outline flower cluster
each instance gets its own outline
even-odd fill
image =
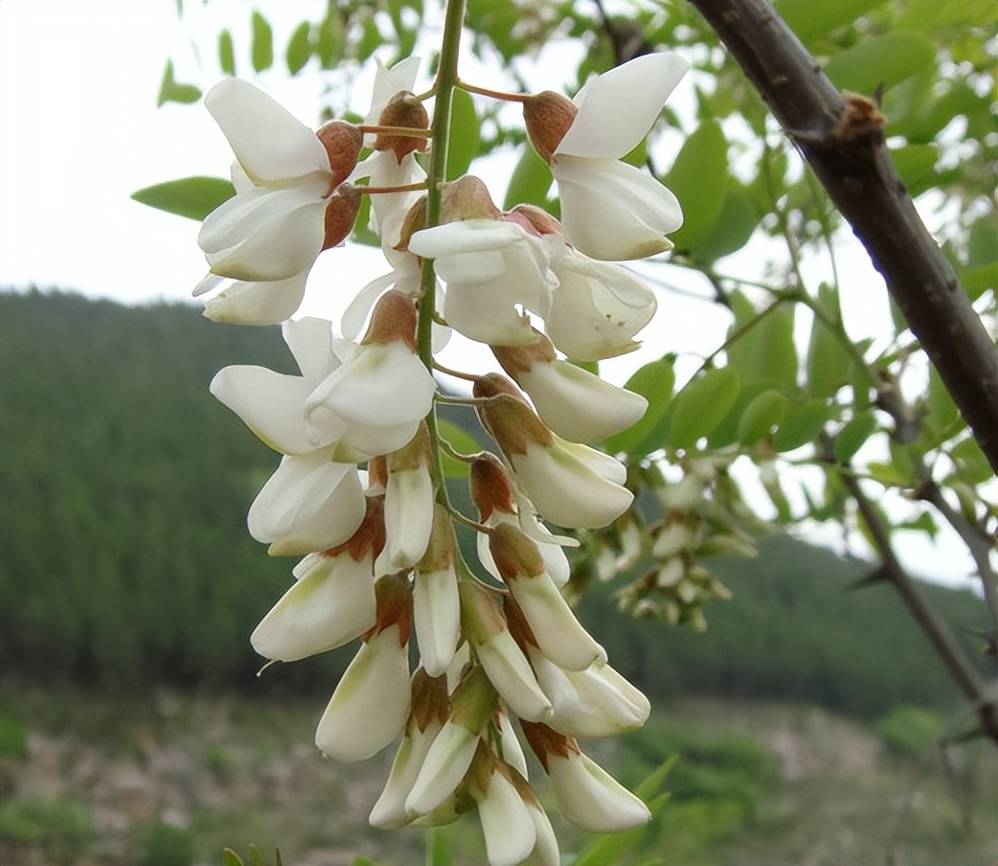
[[[521,98],[529,138],[560,184],[562,221],[528,204],[501,211],[480,179],[469,175],[444,184],[432,153],[428,175],[418,157],[431,136],[425,98],[413,94],[418,64],[414,58],[377,73],[371,111],[360,126],[335,120],[312,132],[251,84],[231,78],[210,91],[205,102],[233,147],[235,196],[206,218],[199,239],[212,271],[195,293],[212,292],[204,312],[215,321],[282,325],[300,373],[292,376],[253,366],[228,366],[215,376],[210,391],[282,458],[249,509],[248,530],[275,555],[300,555],[292,585],[253,631],[251,645],[266,659],[291,662],[359,640],[361,644],[318,722],[314,741],[326,755],[340,761],[363,761],[399,740],[389,778],[369,817],[381,828],[444,823],[477,809],[490,864],[553,866],[561,861],[551,824],[532,786],[516,723],[547,776],[557,805],[566,819],[589,831],[619,830],[646,822],[649,809],[583,753],[578,738],[603,737],[642,726],[651,710],[646,697],[608,664],[605,651],[579,622],[561,592],[571,573],[564,549],[578,541],[547,526],[589,530],[610,526],[633,505],[624,465],[592,446],[638,421],[647,406],[643,397],[609,384],[569,360],[596,360],[628,352],[656,309],[653,294],[636,275],[615,262],[664,251],[683,217],[673,195],[650,175],[619,160],[645,137],[686,66],[674,55],[655,53],[592,79],[573,101],[549,92]],[[350,235],[364,195],[371,196],[371,226],[379,235],[389,271],[358,291],[339,325],[315,317],[292,320],[317,257]],[[497,370],[464,377],[473,383],[471,396],[456,399],[438,391],[433,354],[450,329],[492,347]],[[436,399],[467,403],[496,444],[496,453],[460,454],[439,439],[434,409]],[[461,514],[450,504],[440,448],[465,461],[476,517]],[[467,564],[456,541],[460,526],[477,533],[477,567]]]

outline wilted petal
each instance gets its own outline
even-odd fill
[[[369,818],[370,825],[383,829],[395,829],[409,823],[416,815],[405,808],[405,802],[420,771],[430,748],[441,728],[438,722],[432,720],[425,730],[420,730],[417,725],[410,725],[408,730],[402,738],[391,768],[390,774],[382,793],[372,809]]]
[[[456,575],[452,568],[434,572],[417,571],[414,583],[414,620],[422,665],[430,676],[435,677],[444,674],[454,657],[460,637],[460,603]]]
[[[251,636],[251,644],[258,653],[266,658],[288,662],[299,660],[340,646],[359,637],[375,625],[376,609],[371,555],[367,554],[358,562],[348,552],[331,557],[322,557],[293,585],[258,625]]]
[[[566,819],[582,829],[593,832],[616,832],[646,823],[651,817],[647,805],[621,785],[586,755],[571,751],[568,756],[552,754],[547,755],[547,770],[559,809]]]
[[[667,99],[690,66],[686,61],[675,53],[654,53],[638,57],[608,71],[591,77],[575,99],[578,110],[573,123],[555,150],[556,156],[561,154],[600,159],[620,159],[636,147],[652,127]]]
[[[409,795],[404,804],[408,812],[419,815],[429,814],[447,800],[461,782],[470,765],[478,746],[479,736],[459,723],[448,721],[434,740],[426,755]]]
[[[672,245],[666,235],[679,229],[683,221],[681,206],[673,193],[652,176],[635,167],[617,160],[597,160],[565,155],[552,165],[552,171],[558,183],[562,207],[561,219],[567,241],[587,255],[597,259],[614,261],[644,258],[670,249]]]
[[[408,646],[399,642],[399,625],[392,625],[367,641],[361,648],[343,675],[317,727],[315,738],[316,745],[328,756],[340,761],[358,761],[372,757],[398,736],[406,722],[410,706]]]
[[[246,81],[236,78],[227,78],[216,85],[205,95],[205,105],[221,128],[244,171],[255,181],[273,181],[301,177],[314,172],[330,173],[329,159],[316,134],[260,89]]]
[[[511,782],[497,770],[492,776],[485,794],[477,797],[479,816],[485,839],[489,866],[515,866],[523,861],[535,847],[536,831],[533,819],[526,805]]]

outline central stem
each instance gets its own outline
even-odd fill
[[[448,0],[445,15],[441,49],[435,85],[435,105],[430,138],[431,142],[430,161],[427,172],[427,193],[425,227],[439,225],[441,208],[441,185],[446,179],[446,172],[453,90],[458,79],[457,73],[459,50],[466,0]],[[417,337],[419,356],[428,370],[433,371],[432,328],[434,318],[436,281],[433,260],[423,259],[422,264]],[[441,498],[447,498],[439,445],[435,408],[432,408],[426,420],[432,444],[432,474]]]

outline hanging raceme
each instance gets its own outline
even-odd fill
[[[211,272],[195,294],[222,287],[206,304],[205,315],[220,322],[281,323],[301,375],[286,375],[255,367],[226,367],[215,376],[210,391],[283,457],[250,508],[249,531],[275,555],[300,555],[294,583],[252,633],[252,646],[268,660],[295,661],[360,639],[360,648],[336,687],[315,731],[317,747],[337,761],[363,761],[400,739],[387,784],[370,812],[370,824],[383,828],[450,821],[476,809],[491,865],[559,864],[558,843],[528,775],[515,719],[550,779],[556,802],[567,819],[589,830],[619,830],[646,822],[649,810],[583,753],[574,737],[603,737],[642,726],[651,708],[644,695],[607,664],[606,652],[575,616],[561,592],[571,573],[564,548],[578,545],[575,536],[552,533],[542,521],[570,529],[626,526],[633,498],[623,463],[591,446],[630,427],[643,416],[648,401],[569,362],[610,357],[636,348],[635,336],[655,314],[654,296],[634,273],[612,262],[661,252],[682,220],[678,202],[653,176],[618,161],[648,132],[687,65],[673,54],[651,54],[591,80],[577,96],[499,94],[460,82],[456,71],[464,3],[449,2],[436,82],[417,96],[417,58],[377,70],[371,109],[361,125],[334,120],[313,133],[256,87],[233,78],[215,86],[205,102],[236,152],[231,174],[238,193],[206,218],[199,239]],[[452,94],[456,88],[523,103],[527,134],[560,183],[564,223],[530,204],[498,209],[482,179],[469,175],[444,183],[448,137],[463,134],[449,123]],[[445,483],[434,405],[443,395],[432,373],[448,328],[489,346],[505,372],[457,373],[474,384],[469,402],[496,443],[495,453],[451,454],[467,461],[477,520],[456,511]],[[358,291],[339,324],[313,317],[292,321],[315,259],[350,235],[363,194],[371,197],[371,229],[378,233],[389,271]],[[655,543],[661,581],[696,532],[672,516]],[[465,562],[454,531],[469,524],[477,534],[478,564]],[[415,636],[420,664],[411,672],[409,643]]]

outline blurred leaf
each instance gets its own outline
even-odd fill
[[[930,366],[927,400],[927,420],[934,433],[940,434],[950,426],[959,416],[959,411],[936,369],[934,365]]]
[[[709,435],[730,410],[738,396],[740,388],[740,377],[737,371],[729,366],[721,369],[711,369],[689,382],[675,398],[666,442],[674,448],[692,448],[699,438]]]
[[[648,400],[648,406],[643,417],[629,428],[609,438],[605,444],[606,450],[612,453],[626,452],[641,457],[661,447],[663,443],[654,441],[657,437],[649,436],[662,419],[671,401],[675,378],[673,359],[669,356],[649,363],[640,368],[629,378],[624,387],[628,390],[643,396]]]
[[[807,356],[807,373],[808,389],[813,396],[820,398],[832,397],[840,387],[848,383],[852,373],[854,364],[850,354],[843,345],[839,336],[834,333],[816,316],[813,321]],[[842,323],[837,292],[830,286],[821,284],[816,301],[827,317],[837,324]]]
[[[691,254],[696,260],[707,263],[712,263],[725,256],[742,249],[751,237],[759,222],[759,216],[754,206],[751,195],[741,186],[731,181],[728,187],[718,217],[713,226],[701,239],[690,245]]]
[[[365,18],[362,25],[362,31],[360,40],[356,44],[356,57],[359,62],[365,62],[384,41],[378,27],[374,12],[373,12]]]
[[[919,531],[926,533],[929,537],[934,539],[938,533],[939,528],[933,516],[927,511],[923,511],[915,518],[896,525],[899,530]]]
[[[899,29],[922,29],[935,36],[938,29],[944,27],[956,27],[972,25],[986,27],[988,23],[998,22],[998,6],[991,0],[906,0],[902,12],[895,25]]]
[[[453,866],[453,853],[445,827],[432,827],[427,830],[425,841],[425,866]]]
[[[509,209],[517,204],[524,203],[545,207],[548,193],[553,178],[549,167],[530,145],[526,145],[523,152],[512,173],[503,204],[504,209]]]
[[[988,290],[998,288],[998,260],[989,264],[983,264],[978,266],[959,269],[959,279],[965,291],[971,299],[975,300]]]
[[[987,459],[974,438],[970,437],[955,445],[950,453],[957,466],[956,477],[963,482],[974,485],[983,483],[993,478],[993,472]]]
[[[908,476],[902,472],[892,463],[886,463],[878,461],[869,461],[866,465],[866,470],[869,475],[876,480],[888,486],[903,486],[908,484],[909,480]]]
[[[450,134],[447,157],[447,167],[446,176],[448,180],[456,179],[465,173],[478,152],[481,142],[479,122],[472,97],[467,92],[457,89],[453,94],[450,123]]]
[[[840,463],[847,464],[877,428],[876,418],[872,411],[865,411],[856,414],[850,421],[846,423],[835,439],[834,446],[834,451],[836,458]]]
[[[789,401],[784,394],[774,389],[770,389],[760,394],[750,402],[739,420],[737,431],[738,441],[745,446],[751,445],[770,434],[773,428],[783,420],[787,412]]]
[[[233,76],[236,74],[236,68],[234,46],[233,39],[231,33],[228,29],[224,29],[219,33],[218,42],[218,46],[219,66],[226,75]]]
[[[775,4],[776,10],[800,39],[806,43],[815,37],[822,36],[839,27],[848,24],[854,24],[856,19],[885,2],[884,0],[816,0],[776,0]]]
[[[933,171],[938,158],[938,152],[935,146],[930,144],[911,144],[889,150],[896,171],[908,190],[909,194],[914,197],[932,187]]]
[[[339,19],[336,8],[331,6],[328,10],[326,16],[319,25],[316,42],[316,51],[322,69],[331,69],[341,57],[344,41],[342,26]]]
[[[826,400],[818,399],[812,399],[790,406],[784,419],[773,436],[773,445],[780,452],[790,451],[816,440],[824,425],[832,416],[832,409]]]
[[[139,190],[133,193],[131,198],[142,204],[195,220],[202,220],[210,213],[225,201],[235,195],[235,189],[229,181],[222,178],[195,176],[157,184]]]
[[[798,366],[797,352],[794,339],[795,306],[788,304],[781,304],[767,313],[763,318],[727,347],[728,363],[739,371],[743,381],[764,380],[776,383],[789,390],[795,390]],[[743,327],[762,312],[740,291],[731,293],[731,303],[735,318],[728,333],[729,339],[736,330]]]
[[[288,43],[286,53],[286,61],[289,72],[292,76],[297,75],[309,61],[314,50],[311,38],[311,23],[306,20],[300,23],[293,32]]]
[[[481,446],[470,433],[444,418],[439,418],[437,423],[440,436],[461,453],[474,454],[481,450]],[[445,475],[450,478],[466,478],[469,474],[469,465],[445,453],[442,460]]]
[[[237,853],[231,849],[225,848],[223,851],[223,866],[244,866],[243,861]]]
[[[998,214],[992,212],[976,220],[970,228],[968,239],[968,249],[967,266],[971,268],[998,262]]]
[[[858,43],[834,55],[826,65],[824,70],[838,88],[849,90],[870,96],[881,83],[886,90],[918,72],[935,66],[935,48],[930,39],[920,33],[895,31],[884,35],[861,39]]]
[[[370,246],[381,247],[381,242],[379,236],[371,230],[369,224],[371,211],[370,207],[371,195],[363,195],[361,203],[351,236],[352,240],[365,245]]]
[[[677,249],[689,249],[713,228],[721,212],[728,180],[727,142],[719,123],[713,119],[702,123],[685,142],[664,181],[677,197],[684,212],[684,226],[671,237]]]
[[[174,68],[172,60],[168,60],[162,78],[157,100],[157,107],[161,107],[168,102],[175,102],[183,104],[190,104],[198,101],[201,97],[201,90],[194,85],[175,82],[174,76]]]
[[[252,28],[251,56],[253,69],[258,73],[268,69],[272,66],[274,57],[273,46],[273,33],[271,25],[262,14],[255,10],[252,14],[251,24]]]

